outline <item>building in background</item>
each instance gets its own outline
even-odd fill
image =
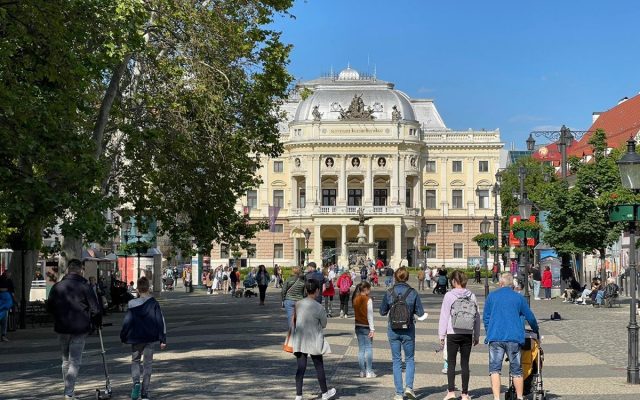
[[[284,151],[280,158],[265,160],[263,168],[257,172],[263,179],[263,185],[248,192],[239,205],[254,221],[273,219],[272,230],[259,232],[253,246],[242,252],[242,265],[277,264],[290,266],[304,263],[307,245],[304,233],[307,228],[311,234],[308,241],[309,259],[319,263],[336,262],[346,266],[348,258],[345,242],[356,240],[358,222],[353,220],[361,207],[368,218],[367,237],[377,246],[369,251],[370,258],[380,258],[395,267],[402,262],[415,265],[425,259],[419,247],[428,245],[428,263],[433,265],[466,266],[468,258],[478,259],[480,252],[472,238],[479,233],[480,222],[485,215],[492,221],[494,201],[491,191],[500,164],[502,144],[499,131],[456,131],[448,129],[431,99],[412,99],[389,83],[347,67],[337,75],[333,74],[299,84],[295,94],[282,106],[288,118],[279,127]],[[229,262],[234,244],[222,243],[214,246],[211,256],[212,265]]]

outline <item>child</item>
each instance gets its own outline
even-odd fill
[[[322,294],[324,299],[325,311],[328,317],[332,317],[332,303],[335,292],[333,281],[330,276],[329,267],[324,267],[323,272],[325,282],[323,285],[323,290]]]
[[[374,378],[376,375],[373,370],[372,363],[373,357],[372,342],[375,330],[374,326],[373,305],[372,299],[369,297],[371,286],[368,282],[364,281],[357,285],[352,298],[352,302],[355,316],[355,332],[358,340],[359,352],[358,354],[361,378]]]
[[[131,399],[136,400],[140,397],[144,400],[148,400],[154,350],[152,345],[159,340],[161,350],[166,349],[166,324],[159,304],[149,293],[150,284],[146,277],[141,277],[137,283],[139,298],[131,300],[128,304],[128,310],[125,315],[120,337],[122,342],[132,345],[132,372],[133,388],[131,394]],[[142,386],[140,379],[142,373]]]

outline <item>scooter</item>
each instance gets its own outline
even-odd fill
[[[112,398],[112,387],[110,381],[106,359],[106,352],[104,346],[102,332],[102,327],[99,327],[98,330],[101,348],[101,353],[104,370],[105,378],[105,389],[96,389],[95,396],[95,400],[108,400]]]

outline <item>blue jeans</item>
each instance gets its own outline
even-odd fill
[[[284,302],[284,306],[287,316],[288,323],[288,327],[291,327],[293,324],[293,318],[295,310],[296,301],[292,300],[285,300]]]
[[[596,302],[598,305],[602,305],[604,296],[604,291],[598,291],[596,297]]]
[[[74,396],[75,385],[82,361],[82,355],[85,344],[86,334],[70,335],[72,334],[59,334],[59,342],[61,347],[62,365],[62,372],[64,384],[64,394],[67,396]]]
[[[395,391],[397,395],[402,395],[404,391],[402,372],[402,366],[401,351],[404,350],[406,368],[405,375],[406,383],[406,387],[413,389],[415,369],[414,357],[415,349],[415,327],[412,323],[411,328],[405,329],[394,330],[388,327],[388,339],[391,346],[394,381]]]
[[[541,282],[536,280],[533,280],[533,286],[534,298],[539,298],[539,294],[540,290]]]
[[[138,383],[142,383],[141,388],[141,397],[146,398],[147,397],[150,385],[150,380],[152,372],[154,350],[153,343],[132,344],[132,363],[131,368],[132,380],[134,384]]]
[[[521,364],[520,344],[513,342],[491,342],[489,345],[489,371],[490,375],[495,373],[500,374],[502,369],[502,363],[506,354],[509,359],[509,365],[510,375],[513,377],[523,377],[523,374]]]
[[[355,331],[358,341],[359,349],[358,356],[360,371],[366,373],[373,372],[372,362],[373,356],[372,339],[368,337],[370,330],[368,327],[356,326]]]

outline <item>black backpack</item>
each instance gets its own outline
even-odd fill
[[[395,286],[388,290],[393,299],[393,301],[390,307],[389,316],[389,321],[392,329],[408,329],[411,322],[411,313],[406,300],[410,292],[414,289],[409,287],[400,297],[394,290]]]

